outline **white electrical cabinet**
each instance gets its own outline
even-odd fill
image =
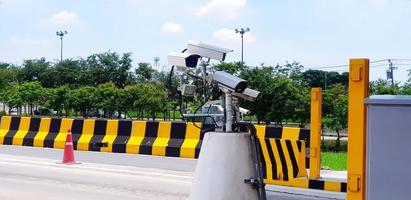
[[[366,198],[368,200],[411,200],[411,96],[376,95],[370,97],[365,100],[367,107],[367,139]]]

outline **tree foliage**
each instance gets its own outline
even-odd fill
[[[337,133],[337,150],[340,146],[340,131],[347,128],[348,124],[348,98],[347,91],[346,87],[341,84],[337,84],[331,88],[324,91],[323,106],[324,113],[323,120],[323,124],[330,129]]]
[[[262,97],[255,102],[243,102],[244,107],[249,109],[256,114],[258,122],[259,123],[263,121],[268,124],[272,122],[278,125],[282,125],[284,121],[291,120],[298,121],[302,127],[308,122],[309,116],[309,100],[309,92],[301,83],[301,66],[297,63],[292,63],[284,66],[268,67],[263,66],[244,70],[241,74],[241,77],[249,81],[249,86],[261,92]]]
[[[173,76],[169,84],[169,72],[156,70],[148,63],[139,63],[135,67],[130,53],[119,54],[115,52],[108,51],[91,55],[85,58],[75,58],[52,62],[48,61],[44,58],[25,60],[21,66],[0,62],[0,101],[12,108],[17,108],[19,112],[33,114],[33,110],[47,109],[51,111],[55,111],[57,115],[75,115],[79,114],[85,117],[120,117],[124,114],[134,115],[141,119],[147,117],[154,119],[161,113],[167,116],[168,111],[176,110],[179,106],[174,99],[177,95],[172,95],[180,84],[193,84],[197,87],[196,91],[197,95],[189,105],[201,105],[203,91],[211,101],[219,99],[222,93],[218,89],[209,86],[205,88],[202,80],[186,80],[180,81],[179,77]],[[297,62],[293,62],[282,65],[266,66],[262,64],[256,67],[243,65],[239,62],[230,63],[222,62],[208,67],[211,72],[224,71],[248,80],[249,87],[261,91],[261,97],[254,102],[240,101],[241,106],[248,109],[256,116],[258,123],[282,125],[289,122],[298,123],[302,128],[309,122],[310,102],[310,87],[322,87],[324,92],[323,114],[324,125],[338,133],[346,127],[348,72],[341,73],[317,70],[304,70],[304,66]],[[411,78],[403,86],[398,83],[392,85],[384,80],[378,80],[370,83],[370,90],[372,94],[398,94],[411,95]],[[187,71],[197,76],[202,76],[202,69],[198,67]]]

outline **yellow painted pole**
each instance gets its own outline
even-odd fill
[[[348,106],[349,104],[348,113],[348,162],[347,193],[347,200],[365,200],[365,194],[366,154],[366,107],[363,100],[368,97],[369,85],[369,59],[350,59],[349,80],[349,89],[348,94],[349,98]]]
[[[321,128],[322,106],[322,92],[321,88],[311,88],[311,101],[310,124],[310,170],[309,179],[320,179],[320,170],[321,168],[320,163],[321,141]]]

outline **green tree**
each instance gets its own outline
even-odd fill
[[[317,70],[311,70],[311,69],[304,72],[303,73],[303,82],[309,87],[322,87],[324,90],[325,80],[325,71]]]
[[[402,95],[411,95],[411,86],[409,85],[405,85],[401,88],[400,93]]]
[[[116,86],[120,88],[124,88],[127,84],[131,84],[133,80],[133,76],[130,70],[132,67],[132,61],[133,61],[131,57],[133,55],[130,53],[124,53],[118,62],[119,62],[119,64],[117,68],[113,71],[111,78],[111,80]]]
[[[290,79],[286,78],[274,78],[270,86],[270,93],[269,97],[272,98],[271,103],[271,108],[269,113],[270,121],[274,122],[278,125],[282,126],[284,121],[291,119],[298,115],[296,115],[297,106],[299,106],[295,104],[300,100],[298,95],[304,91],[300,91],[298,85]],[[303,124],[306,120],[302,120]],[[303,108],[305,107],[300,107]]]
[[[289,78],[296,81],[302,79],[302,69],[305,67],[303,66],[297,62],[288,63],[287,61],[286,65],[283,66],[278,64],[274,67],[273,68],[273,75],[276,77]]]
[[[393,85],[387,82],[387,81],[383,79],[379,79],[371,82],[370,85],[371,94],[377,95],[381,95],[388,94],[395,95],[399,94],[400,88],[398,84],[399,83],[396,83]]]
[[[273,103],[273,94],[271,89],[273,84],[274,71],[273,67],[258,67],[254,68],[250,68],[246,69],[241,73],[241,77],[249,82],[249,87],[261,91],[261,98],[254,102],[249,102],[243,100],[240,105],[250,110],[254,114],[256,115],[258,124],[262,121],[269,122],[271,117],[269,117],[271,106]]]
[[[338,84],[324,91],[324,99],[323,104],[327,108],[325,114],[323,118],[323,124],[330,129],[337,133],[337,138],[336,149],[340,149],[340,131],[347,128],[348,124],[348,100],[347,89],[342,84]]]
[[[51,63],[47,61],[46,61],[45,57],[40,59],[26,60],[23,62],[23,66],[18,76],[20,82],[27,82],[40,81],[42,85],[47,86],[52,83],[54,83],[54,80],[50,80],[51,68]],[[49,86],[54,86],[55,85],[51,85]]]
[[[102,84],[110,82],[114,83],[117,87],[122,88],[128,83],[132,81],[132,75],[129,70],[131,69],[132,65],[131,53],[125,53],[121,58],[117,53],[111,52],[104,52],[106,53],[94,54],[90,56],[86,59],[86,66],[84,79],[88,85],[96,86]]]
[[[54,68],[53,73],[55,81],[55,85],[57,86],[70,85],[77,87],[84,84],[85,83],[81,83],[81,79],[84,75],[81,66],[81,60],[70,59],[66,59],[61,62],[57,63],[55,67]]]
[[[97,109],[100,109],[104,111],[104,117],[106,117],[107,116],[111,118],[115,112],[119,110],[120,97],[120,93],[118,88],[112,83],[107,83],[105,84],[99,85],[96,89],[95,94],[96,104],[95,104]]]
[[[339,83],[345,86],[348,86],[348,72],[339,73],[337,72],[331,72],[319,70],[308,70],[302,73],[302,75],[303,83],[307,86],[311,88],[314,87],[320,87],[325,90],[325,85],[331,86]]]
[[[62,115],[62,111],[65,110],[66,110],[67,113],[67,100],[69,95],[70,89],[67,85],[66,85],[55,88],[50,88],[45,91],[47,91],[46,94],[48,95],[47,100],[44,107],[47,108],[52,109],[57,112],[57,115],[60,116]]]
[[[9,68],[11,64],[2,62],[0,60],[0,69],[5,69]]]
[[[0,101],[4,103],[6,102],[7,94],[7,90],[11,85],[19,83],[18,82],[18,78],[20,71],[20,69],[13,65],[4,63],[0,63]],[[5,104],[3,104],[3,110],[7,109],[6,108]]]
[[[97,110],[96,109],[96,100],[95,96],[96,90],[94,87],[88,86],[83,86],[81,87],[73,90],[69,90],[66,102],[67,108],[81,113],[83,117],[87,118],[89,112]]]
[[[40,83],[41,82],[35,81],[37,82],[27,82],[23,83],[18,87],[18,91],[22,97],[24,104],[29,105],[30,113],[30,115],[33,115],[33,108],[38,106],[43,99],[44,95],[43,97],[44,92],[43,88]]]
[[[254,114],[256,114],[258,123],[264,120],[267,125],[274,121],[277,125],[281,125],[288,120],[295,120],[299,122],[302,127],[305,123],[307,123],[309,115],[309,91],[303,87],[301,71],[303,66],[295,62],[284,66],[277,65],[276,67],[266,66],[244,69],[240,75],[244,79],[249,81],[249,87],[261,91],[261,98],[254,102],[248,102],[244,101],[240,104],[249,110]]]
[[[298,86],[300,85],[295,85],[293,89],[293,98],[290,103],[292,108],[294,109],[292,113],[292,120],[294,120],[294,122],[298,122],[301,128],[305,127],[305,125],[309,123],[310,117],[310,111],[311,113],[310,106],[311,96],[310,89],[306,87]]]
[[[16,84],[9,87],[7,89],[3,91],[2,96],[3,94],[3,101],[11,108],[17,108],[19,112],[20,115],[21,113],[21,108],[24,104],[24,100],[22,95],[20,91],[20,85]]]
[[[221,62],[221,63],[213,65],[212,66],[212,70],[215,71],[224,71],[231,74],[235,75],[239,75],[246,67],[245,65],[241,65],[241,62],[231,62],[229,63],[225,62]]]
[[[137,111],[138,114],[139,112],[142,119],[144,111],[148,112],[149,116],[154,120],[156,119],[157,113],[162,112],[166,109],[167,101],[167,92],[162,84],[148,83],[141,83],[136,85],[127,87],[126,89],[126,93],[129,99],[133,102],[132,109]]]
[[[137,82],[140,83],[148,82],[152,81],[155,75],[155,71],[151,66],[149,63],[138,63],[138,66],[136,70],[135,71]]]
[[[0,90],[4,89],[9,86],[18,82],[19,69],[17,67],[10,65],[4,65],[0,67]]]
[[[156,119],[157,113],[162,112],[166,110],[167,103],[166,105],[167,99],[167,92],[163,85],[159,84],[146,84],[145,89],[144,87],[145,95],[142,97],[146,99],[148,103],[147,107],[152,118],[154,120]]]
[[[132,110],[136,111],[139,117],[139,119],[142,119],[144,114],[145,102],[143,98],[141,98],[141,97],[144,93],[140,83],[136,85],[132,85],[128,86],[124,89],[125,97],[126,95],[126,100],[130,107],[128,107],[128,110]]]

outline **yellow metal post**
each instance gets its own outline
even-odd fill
[[[349,104],[348,113],[348,166],[347,189],[347,200],[365,200],[365,196],[366,152],[366,107],[363,100],[368,97],[369,85],[369,59],[350,59],[349,80],[349,89],[348,93],[349,99],[348,106]]]
[[[321,169],[320,163],[321,141],[321,128],[322,106],[322,92],[321,88],[311,88],[311,101],[310,124],[310,170],[309,179],[316,179],[320,178],[320,167]]]

